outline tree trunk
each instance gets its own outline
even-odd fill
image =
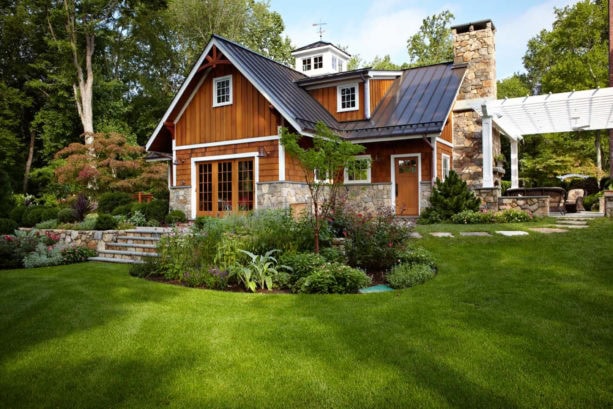
[[[27,194],[28,185],[29,181],[29,175],[31,167],[33,160],[34,149],[35,143],[35,136],[36,134],[33,128],[30,132],[30,139],[29,146],[28,155],[25,168],[23,183],[23,194]]]

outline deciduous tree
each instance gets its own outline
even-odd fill
[[[412,67],[430,65],[453,60],[453,41],[450,28],[450,24],[455,17],[450,11],[446,10],[440,13],[427,17],[422,21],[419,31],[407,40],[407,47],[409,55],[409,62]]]

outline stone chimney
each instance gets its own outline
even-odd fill
[[[480,98],[496,98],[496,71],[495,48],[495,28],[491,20],[484,20],[478,22],[454,26],[452,29],[454,49],[454,64],[468,64],[466,75],[457,100]]]
[[[457,100],[488,99],[495,99],[497,94],[496,77],[495,46],[495,27],[491,20],[481,21],[452,27],[454,50],[454,64],[467,64],[467,70],[458,95]],[[453,113],[453,139],[454,147],[453,168],[472,189],[477,190],[482,187],[483,177],[483,148],[481,118],[476,112],[469,108],[458,109],[458,103]],[[492,137],[492,158],[500,152],[500,134],[494,130]],[[499,168],[494,168],[494,184],[498,186],[504,170]]]

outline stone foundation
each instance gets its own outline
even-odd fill
[[[360,212],[368,212],[373,213],[391,207],[390,199],[391,185],[390,183],[376,183],[372,184],[356,184],[344,185],[341,189],[341,195],[346,195],[347,202],[350,203],[353,208]]]
[[[498,197],[498,210],[516,209],[530,212],[535,216],[549,216],[549,206],[550,196],[519,196],[515,197],[507,196]]]
[[[306,183],[292,182],[261,182],[256,184],[257,200],[257,209],[280,209],[287,208],[295,204],[306,204],[310,203],[310,194]]]
[[[421,182],[420,183],[420,210],[422,210],[429,207],[430,205],[430,198],[432,193],[433,187],[432,183],[429,181],[423,181]]]
[[[188,219],[192,218],[191,217],[191,186],[180,186],[176,187],[170,187],[169,192],[169,206],[170,210],[179,210],[183,211]]]
[[[481,199],[482,205],[489,211],[497,211],[499,208],[499,199],[501,195],[501,190],[498,186],[493,188],[477,188],[473,189],[476,196]]]

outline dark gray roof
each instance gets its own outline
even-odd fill
[[[334,48],[350,57],[352,55],[347,52],[336,46],[331,43],[322,41],[321,40],[316,42],[315,42],[299,48],[293,50],[292,53],[323,47],[328,46],[334,47]]]

